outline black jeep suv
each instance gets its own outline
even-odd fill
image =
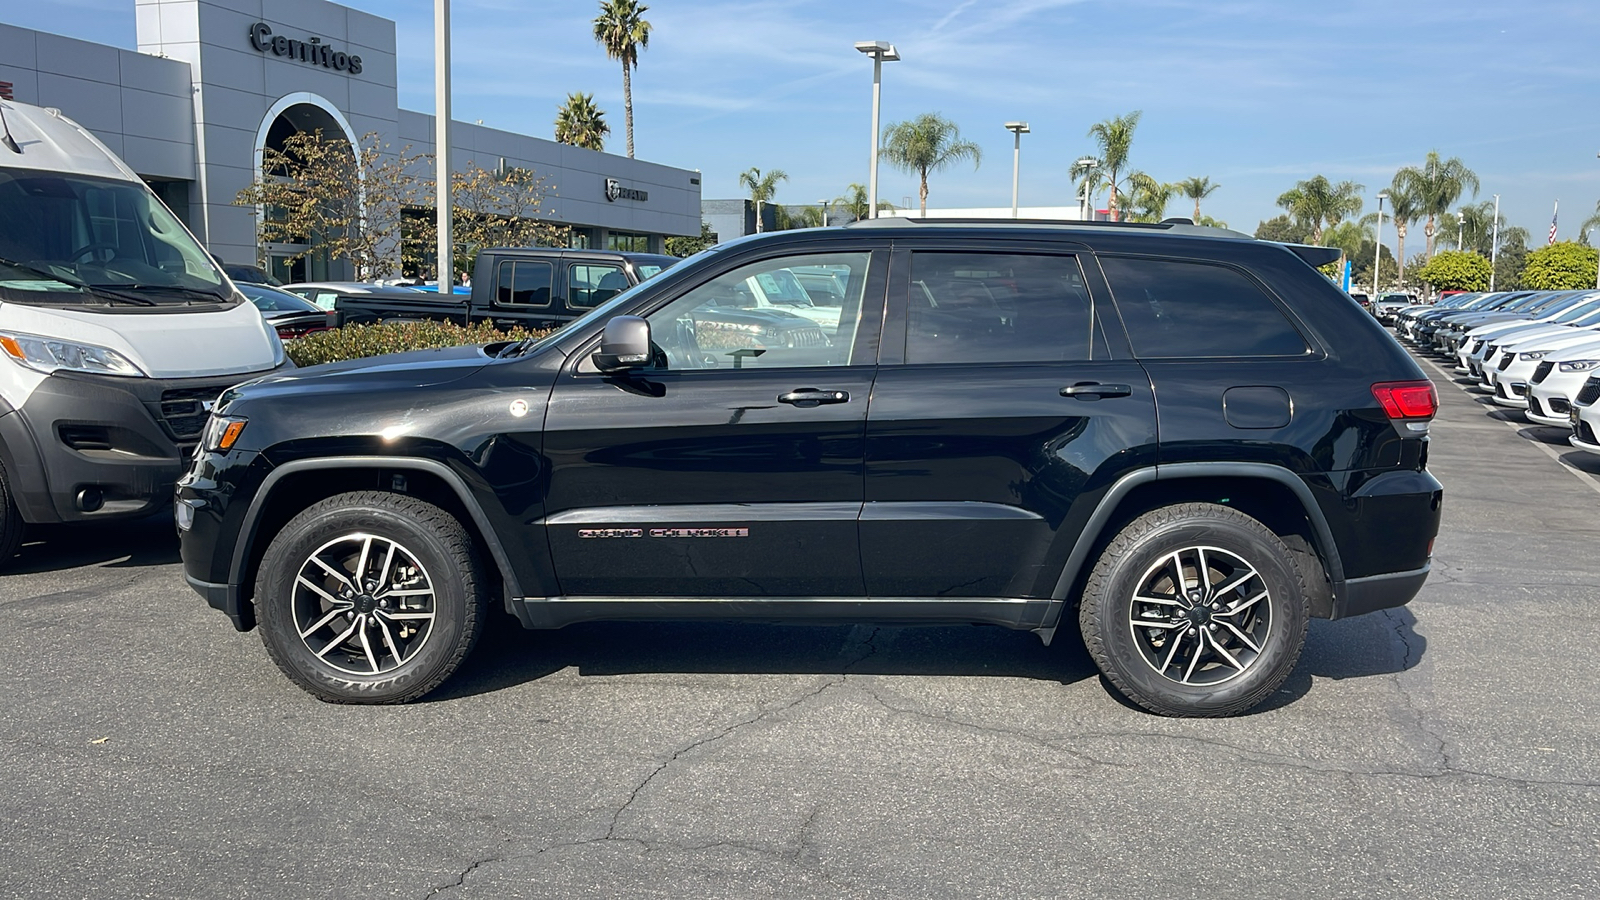
[[[366,703],[413,700],[441,684],[471,650],[493,601],[534,629],[600,619],[729,619],[797,622],[984,623],[1034,631],[1047,641],[1075,616],[1090,654],[1117,691],[1158,714],[1235,715],[1263,701],[1296,665],[1310,616],[1339,618],[1408,603],[1427,577],[1443,492],[1425,466],[1434,391],[1419,368],[1367,313],[1310,267],[1327,253],[1196,226],[892,221],[755,236],[717,246],[626,292],[542,340],[420,352],[310,368],[249,383],[223,393],[177,499],[188,582],[242,631],[260,623],[268,652],[288,676],[323,700]],[[793,270],[829,272],[841,288],[813,340],[726,311],[792,280]]]

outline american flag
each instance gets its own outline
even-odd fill
[[[1559,201],[1557,201],[1553,210],[1552,220],[1548,237],[1547,244],[1554,244],[1557,234],[1557,217],[1559,205]]]

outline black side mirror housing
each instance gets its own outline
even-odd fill
[[[652,360],[650,326],[648,321],[638,316],[614,316],[606,323],[599,347],[591,356],[597,369],[603,373],[614,373],[648,366]]]

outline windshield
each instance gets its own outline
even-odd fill
[[[264,285],[251,283],[238,283],[238,288],[261,312],[322,312],[321,308],[301,297],[294,294]]]
[[[142,305],[189,304],[197,300],[227,301],[233,296],[226,280],[175,217],[142,183],[62,173],[0,167],[0,261],[0,297],[15,303],[101,305],[127,295]],[[85,289],[106,288],[111,294]]]
[[[1600,297],[1592,297],[1563,312],[1563,313],[1550,321],[1555,324],[1565,324],[1585,318],[1600,309]]]

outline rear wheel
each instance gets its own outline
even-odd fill
[[[20,547],[24,528],[24,523],[14,497],[6,470],[0,463],[0,568],[4,568],[10,563]]]
[[[1192,503],[1158,509],[1133,520],[1108,545],[1087,581],[1079,617],[1086,645],[1106,679],[1133,702],[1162,715],[1211,717],[1240,714],[1262,702],[1285,680],[1298,659],[1307,629],[1309,595],[1287,545],[1260,522],[1234,509],[1214,504]]]
[[[263,558],[256,584],[256,602],[266,649],[281,670],[304,689],[325,701],[348,703],[398,703],[415,699],[431,691],[452,674],[474,645],[481,630],[487,603],[481,566],[471,540],[457,520],[439,507],[402,495],[378,492],[341,494],[315,504],[291,520],[273,540]]]

